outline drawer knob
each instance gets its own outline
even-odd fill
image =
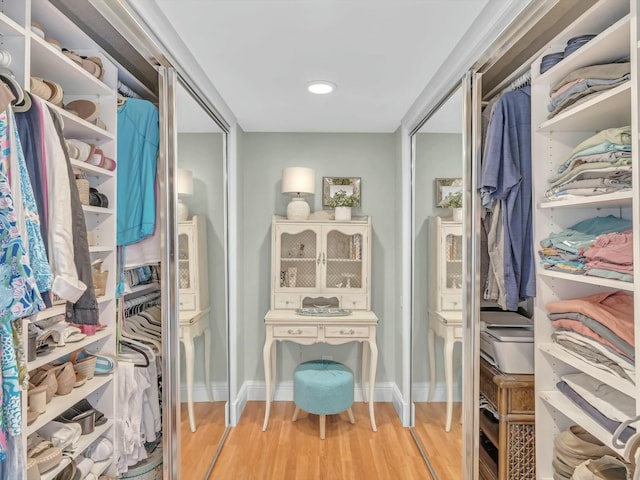
[[[298,335],[302,334],[302,330],[299,328],[297,329],[290,329],[288,330],[288,334],[294,335]]]
[[[347,330],[341,329],[339,333],[342,335],[354,335],[355,333],[356,332],[352,329]]]

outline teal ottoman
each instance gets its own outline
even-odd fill
[[[320,416],[320,438],[325,440],[326,415],[336,414],[344,411],[348,412],[350,422],[354,424],[355,422],[351,408],[354,400],[354,381],[352,371],[343,364],[328,360],[312,360],[298,365],[294,374],[294,400],[296,408],[291,421],[296,421],[300,410]]]

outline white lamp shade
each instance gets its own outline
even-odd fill
[[[315,193],[315,174],[313,169],[304,167],[288,167],[283,170],[281,188],[281,193],[293,196],[305,194],[311,195]]]
[[[178,168],[177,188],[178,196],[182,197],[189,196],[193,195],[193,176],[191,171],[186,169]]]

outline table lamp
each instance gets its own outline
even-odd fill
[[[315,174],[313,169],[304,167],[288,167],[283,170],[281,186],[281,193],[292,197],[287,207],[287,219],[292,220],[305,220],[309,218],[310,214],[310,208],[307,202],[301,195],[311,195],[315,193]]]
[[[193,195],[193,176],[191,171],[186,169],[178,168],[177,183],[178,200],[177,211],[178,221],[187,221],[189,213],[188,207],[184,202],[184,197],[189,197]]]

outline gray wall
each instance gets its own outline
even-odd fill
[[[372,219],[372,309],[380,319],[378,334],[379,358],[377,376],[377,382],[396,381],[398,348],[396,323],[400,322],[397,312],[398,303],[396,286],[400,273],[396,252],[399,235],[397,227],[399,189],[396,177],[399,161],[396,134],[260,133],[243,133],[239,158],[243,171],[239,178],[244,192],[244,207],[240,212],[241,236],[244,267],[241,288],[243,292],[243,327],[239,329],[240,355],[245,381],[264,381],[262,356],[265,334],[263,318],[270,306],[271,224],[273,214],[286,215],[286,206],[289,199],[280,193],[281,170],[289,166],[300,166],[314,168],[316,175],[316,194],[308,199],[313,211],[321,209],[321,184],[323,176],[361,177],[362,206],[354,211],[353,215],[369,215]],[[284,342],[279,345],[278,380],[292,380],[294,366],[302,361],[329,355],[359,371],[360,365],[359,349],[353,344],[339,346],[315,345],[306,347]]]
[[[208,263],[211,311],[209,318],[212,342],[212,381],[227,384],[227,350],[225,312],[225,279],[224,270],[225,266],[224,245],[224,188],[223,133],[178,133],[178,166],[191,170],[194,178],[194,195],[184,200],[189,208],[190,215],[205,215],[207,227]],[[204,343],[199,337],[195,343],[195,362],[194,383],[204,382]],[[184,364],[181,363],[181,383],[185,382]]]
[[[428,323],[427,314],[428,271],[427,267],[428,253],[428,217],[436,215],[449,216],[449,210],[435,207],[435,178],[462,177],[462,138],[461,134],[441,133],[418,133],[416,138],[415,177],[415,247],[414,270],[414,321],[412,334],[413,348],[413,367],[412,371],[414,384],[429,382],[429,366],[427,342]],[[443,359],[441,340],[436,341],[436,359]],[[442,362],[438,362],[437,381],[444,381]],[[459,355],[460,347],[456,346],[455,353]],[[454,371],[454,380],[458,373]]]

